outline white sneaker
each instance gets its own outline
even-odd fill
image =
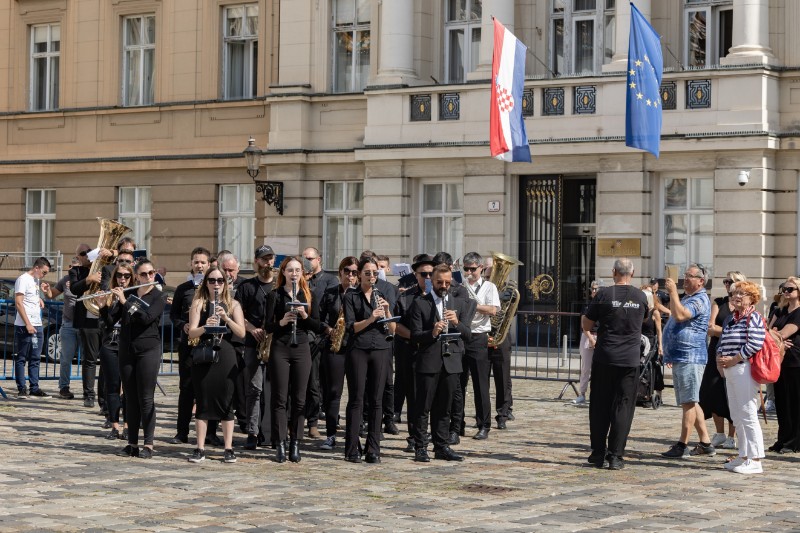
[[[724,468],[730,471],[742,464],[744,460],[745,459],[740,456],[738,456],[723,464]]]
[[[748,459],[744,461],[739,465],[733,468],[732,471],[736,473],[745,474],[757,474],[763,472],[763,468],[761,464],[761,461],[757,461]]]
[[[582,405],[586,404],[586,400],[585,395],[580,395],[572,401],[573,404],[578,405]]]
[[[736,449],[736,445],[735,441],[733,437],[727,437],[725,441],[720,447],[726,449]]]
[[[711,444],[715,447],[721,447],[726,441],[726,435],[723,433],[715,433],[711,440]]]

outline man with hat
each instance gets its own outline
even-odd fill
[[[267,365],[259,359],[258,344],[265,339],[265,332],[263,327],[266,310],[267,294],[274,289],[273,268],[276,256],[271,246],[263,245],[254,250],[254,265],[258,275],[241,283],[236,292],[235,298],[241,305],[245,320],[245,328],[243,381],[245,388],[245,411],[247,440],[244,448],[254,451],[259,443],[266,444],[267,435],[271,435],[270,384]]]
[[[394,412],[397,417],[401,414],[404,397],[407,404],[407,427],[409,432],[407,452],[414,452],[413,430],[416,420],[414,359],[416,348],[411,342],[410,321],[410,307],[415,299],[426,294],[426,280],[430,280],[435,264],[432,257],[426,254],[422,254],[415,257],[415,261],[412,265],[412,270],[416,280],[415,285],[404,291],[399,297],[393,315],[402,317],[396,325],[394,351],[395,356],[394,405]],[[427,433],[427,427],[422,430]]]

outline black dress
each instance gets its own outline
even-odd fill
[[[234,419],[234,397],[235,383],[239,370],[237,364],[235,349],[231,343],[232,334],[229,329],[220,342],[219,359],[216,363],[210,364],[192,365],[191,375],[196,401],[196,411],[195,418],[203,420],[217,420],[228,421]],[[207,307],[201,314],[199,323],[204,325],[209,315]],[[200,343],[212,341],[213,336],[205,334],[200,339]],[[225,304],[220,304],[227,311]]]
[[[731,421],[724,378],[720,375],[716,363],[716,351],[720,337],[712,336],[708,348],[708,357],[699,393],[699,403],[704,412],[705,419],[711,418],[712,414],[723,417]],[[729,305],[729,297],[721,297],[714,300],[719,309],[714,325],[721,326],[731,313]]]

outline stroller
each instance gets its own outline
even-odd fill
[[[662,405],[661,390],[663,390],[663,372],[658,357],[656,342],[651,342],[651,339],[642,334],[639,376],[636,403],[637,406],[649,407],[657,409]]]

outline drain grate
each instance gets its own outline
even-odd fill
[[[497,486],[482,484],[471,484],[464,486],[464,491],[485,494],[498,494],[512,492],[518,490],[510,487]]]

